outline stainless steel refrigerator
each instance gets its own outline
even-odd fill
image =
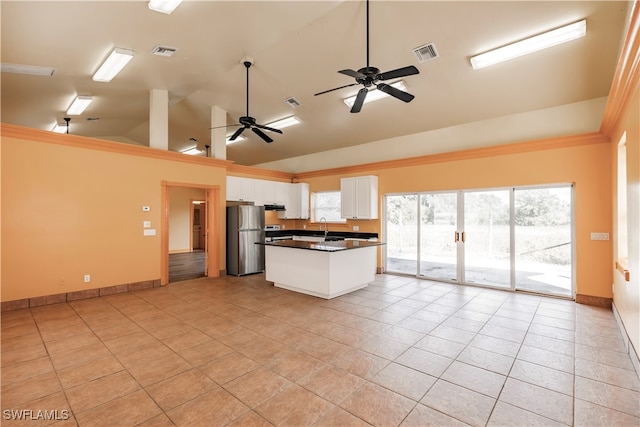
[[[264,242],[265,238],[264,228],[265,224],[264,206],[240,205],[227,207],[227,274],[237,276],[255,273],[264,272],[265,266],[264,245],[255,245],[255,242]]]

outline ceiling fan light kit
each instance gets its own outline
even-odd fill
[[[369,0],[366,0],[366,67],[360,69],[356,71],[349,69],[340,70],[339,73],[349,76],[355,79],[356,83],[349,84],[332,89],[317,93],[313,96],[316,96],[351,86],[359,85],[363,86],[356,95],[351,107],[350,113],[359,113],[367,98],[371,87],[375,86],[378,90],[407,103],[413,100],[414,96],[389,84],[383,83],[378,83],[381,81],[394,79],[412,75],[419,74],[419,70],[413,65],[408,66],[381,73],[379,69],[370,65],[369,60]]]
[[[471,65],[475,70],[483,68],[513,59],[582,37],[586,34],[586,19],[516,42],[484,53],[470,58]]]
[[[120,48],[115,48],[93,76],[93,81],[104,82],[110,82],[128,63],[132,59],[134,55],[132,50]]]

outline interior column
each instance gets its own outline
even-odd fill
[[[168,90],[152,89],[150,92],[150,108],[149,131],[149,147],[154,148],[168,150]]]
[[[211,128],[211,137],[212,147],[211,156],[219,159],[226,160],[226,131],[227,111],[217,106],[211,106]]]

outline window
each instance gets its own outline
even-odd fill
[[[328,191],[324,192],[316,192],[312,193],[311,222],[319,222],[321,218],[325,218],[327,222],[341,223],[345,223],[346,219],[341,218],[341,195],[340,191]]]

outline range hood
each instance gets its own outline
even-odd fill
[[[286,210],[284,205],[272,204],[265,204],[264,207],[265,211],[284,211]]]

